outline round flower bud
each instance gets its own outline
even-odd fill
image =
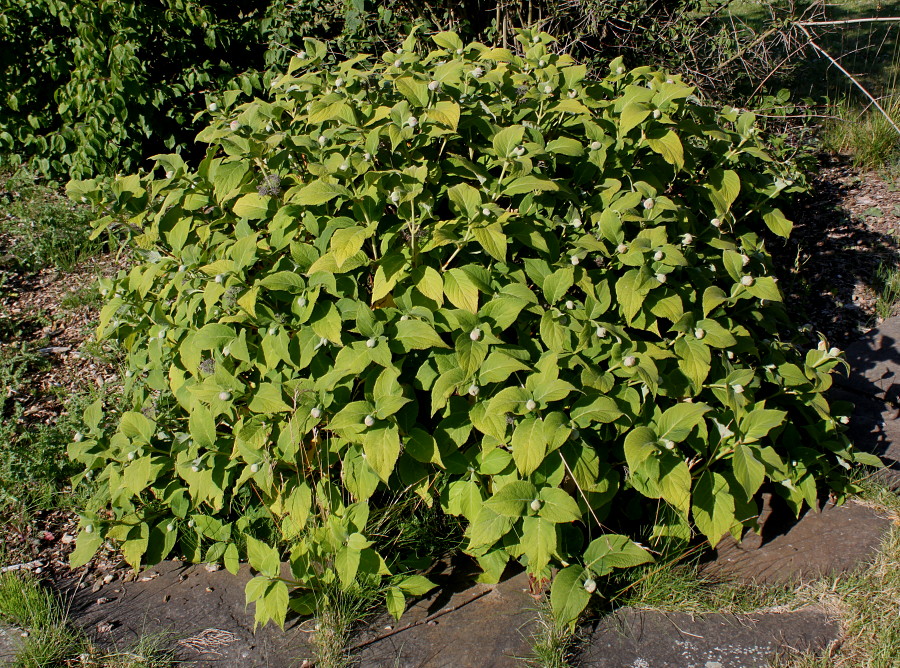
[[[273,131],[273,127],[272,124],[267,124],[265,128],[265,129],[267,132],[271,132]]]
[[[479,78],[484,74],[484,70],[480,67],[476,67],[472,72],[473,77],[478,78]]]
[[[125,375],[128,379],[129,378],[133,377],[134,374],[132,370],[128,369],[130,370],[126,370]]]
[[[80,442],[83,440],[83,436],[80,432],[76,432],[73,437],[74,442]]]
[[[429,81],[428,88],[429,90],[434,91],[438,90],[440,88],[440,84],[438,81],[434,80],[430,82]]]
[[[841,416],[840,419],[841,424],[845,424],[843,425],[849,424],[850,420],[849,416],[844,415],[846,416]]]
[[[224,280],[225,276],[222,274],[217,274],[215,277],[214,281],[217,283],[221,284]]]
[[[319,135],[317,139],[317,141],[320,145],[324,145],[327,141],[327,137],[324,135]]]
[[[470,339],[474,341],[478,341],[481,337],[482,333],[481,329],[477,328],[474,328],[470,333]]]
[[[580,262],[580,260],[576,255],[575,257],[574,255],[570,257],[570,262],[573,266],[577,266]]]
[[[401,197],[400,193],[396,191],[394,191],[390,194],[390,198],[393,203],[398,203]]]
[[[196,473],[200,471],[200,466],[196,464],[195,464],[191,466],[191,470]]]
[[[582,225],[582,221],[581,218],[576,216],[571,222],[572,226],[576,228],[578,228]]]
[[[195,522],[192,518],[191,520],[189,520],[187,524],[189,528],[193,528],[195,526]]]
[[[653,198],[648,198],[643,201],[643,208],[647,210],[649,210],[653,208],[655,204],[655,202]]]
[[[730,351],[730,350],[726,352],[726,355],[729,360],[733,360],[734,359],[734,355],[733,351]]]
[[[401,315],[400,320],[401,321],[407,321],[409,320],[409,316],[407,315]]]
[[[84,527],[84,532],[89,534],[93,532],[94,528],[92,524],[89,524]]]
[[[252,473],[256,473],[260,471],[260,467],[258,463],[255,463],[251,465],[250,469]]]
[[[127,453],[127,457],[128,461],[133,461],[135,460],[137,455],[134,451]]]
[[[334,81],[334,85],[337,89],[343,85],[344,81],[341,77],[339,77]]]
[[[748,287],[753,285],[755,281],[753,277],[748,275],[744,275],[741,279],[741,284]]]
[[[835,347],[833,347],[828,350],[828,355],[832,357],[836,357],[840,355],[841,350]]]
[[[717,218],[713,218],[710,222],[710,224],[714,227],[718,228],[721,226],[722,222],[721,220]]]
[[[738,384],[734,384],[732,387],[733,392],[736,394],[741,394],[744,392],[744,388],[742,385]]]
[[[656,280],[660,283],[665,283],[667,279],[667,275],[663,273],[657,273],[655,277],[656,277]]]
[[[167,532],[172,532],[175,530],[175,526],[173,523],[169,523],[166,527]]]
[[[416,127],[418,123],[418,121],[417,117],[413,116],[408,119],[407,124],[410,127]]]
[[[365,152],[363,156],[364,161],[370,161],[372,156],[371,155],[369,152]]]
[[[342,171],[346,171],[349,167],[350,166],[346,163],[342,163],[339,167],[340,170]]]
[[[371,349],[372,348],[376,347],[377,343],[376,339],[372,338],[371,338],[366,341],[366,346]]]
[[[583,587],[590,595],[596,591],[597,585],[594,579],[588,578],[584,583]]]
[[[538,65],[539,67],[543,67],[547,64],[546,63],[542,58],[541,60],[539,60]]]
[[[655,261],[662,261],[665,257],[665,255],[663,251],[657,251],[654,255],[653,257]]]
[[[227,391],[221,391],[218,396],[221,401],[229,401],[231,398],[231,393]]]
[[[468,389],[468,394],[474,397],[478,395],[480,391],[480,389],[478,385],[472,384]]]
[[[655,119],[659,119],[662,115],[660,110],[659,109],[655,109],[652,113],[652,117]]]
[[[750,257],[745,254],[742,254],[741,258],[742,260],[742,264],[743,266],[747,266],[750,262]]]
[[[554,88],[550,85],[548,84],[544,86],[544,91],[547,95],[548,94],[552,93],[553,89]]]
[[[693,240],[693,236],[691,234],[687,233],[682,236],[682,244],[686,246],[692,244]]]
[[[623,360],[623,366],[628,368],[632,367],[636,365],[637,361],[635,356],[626,356]]]
[[[525,148],[522,146],[517,146],[517,147],[513,149],[514,156],[515,155],[521,157],[525,152]]]
[[[315,419],[317,419],[317,420],[321,418],[322,412],[320,408],[318,407],[313,407],[310,411],[310,416]]]
[[[457,48],[456,50],[456,54],[458,55],[462,55],[464,52],[463,48]]]
[[[302,295],[297,297],[296,302],[297,306],[302,308],[306,306],[307,304],[307,300],[304,295],[303,297]]]
[[[827,345],[824,341],[820,340],[817,346],[818,350],[823,351],[827,350]]]
[[[565,307],[570,310],[574,309],[575,305],[573,301],[568,299],[565,303]]]
[[[301,50],[296,54],[298,58],[302,59],[306,58],[307,54],[306,54],[305,50]]]
[[[174,177],[174,171],[168,169],[165,173],[165,178],[170,179]],[[82,200],[86,202],[88,200],[87,199],[83,197]]]
[[[618,253],[622,254],[627,253],[628,249],[627,245],[623,244],[619,244],[616,249]]]
[[[229,128],[233,131],[237,131],[241,126],[240,122],[236,120],[233,120],[230,124]]]
[[[399,68],[402,64],[402,60],[398,59],[394,61],[393,65],[395,68]]]
[[[488,216],[491,214],[491,210],[487,208],[483,208],[482,211],[482,215],[484,216]]]
[[[371,427],[375,424],[375,420],[373,416],[369,415],[367,415],[364,419],[364,425],[367,427]]]
[[[590,145],[590,149],[593,150],[598,150],[602,148],[602,143],[598,141],[593,141]]]
[[[670,450],[674,449],[675,448],[675,444],[672,440],[668,439],[664,439],[662,443],[665,449]]]
[[[695,338],[699,339],[703,339],[706,333],[702,328],[698,328],[694,330],[694,334]]]
[[[222,350],[222,354],[224,357],[228,357],[230,354],[230,348],[227,346],[225,346]]]
[[[526,401],[525,407],[527,411],[533,411],[535,410],[537,406],[536,402],[532,399],[530,399]]]
[[[599,326],[596,329],[596,336],[599,338],[605,338],[607,335],[607,330],[605,327]]]
[[[158,332],[157,337],[160,341],[166,337],[166,331],[167,330],[163,329]]]
[[[536,512],[540,510],[542,506],[542,502],[538,499],[534,499],[530,504],[531,509]]]
[[[532,38],[532,42],[536,44],[536,43],[540,42],[540,36],[538,35],[534,35]]]
[[[209,108],[209,111],[214,112],[218,110],[218,107],[216,103],[211,103],[208,108]]]

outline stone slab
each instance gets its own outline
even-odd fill
[[[877,478],[891,489],[900,490],[900,410],[881,399],[844,390],[836,389],[829,394],[830,400],[842,400],[854,403],[854,409],[847,434],[853,444],[860,450],[874,454],[882,458],[886,468],[875,475]]]
[[[602,620],[589,634],[574,665],[585,668],[766,668],[777,655],[792,651],[820,651],[839,638],[839,624],[819,608],[806,608],[795,611],[745,614],[709,614],[699,615],[638,610],[625,608]]]
[[[841,386],[863,395],[876,397],[896,404],[900,396],[900,316],[886,319],[878,328],[872,330],[847,347],[845,354],[851,369],[849,376],[838,375],[835,380]]]
[[[308,636],[294,624],[287,624],[284,633],[271,623],[254,631],[253,606],[245,607],[244,587],[251,575],[246,565],[236,576],[224,570],[210,572],[202,566],[186,566],[176,561],[168,561],[146,570],[135,582],[113,581],[96,592],[77,588],[77,583],[71,583],[67,594],[70,616],[100,647],[125,649],[144,634],[169,634],[180,665],[196,668],[244,668],[268,666],[282,668],[298,665],[312,654],[307,643]]]
[[[852,500],[841,506],[828,504],[819,512],[808,511],[797,521],[784,521],[784,508],[780,512],[781,518],[769,519],[767,526],[775,528],[767,535],[764,527],[763,545],[755,549],[745,549],[729,536],[717,546],[715,559],[701,566],[702,574],[718,579],[765,584],[801,581],[851,571],[870,561],[880,548],[884,536],[894,521],[886,514]]]
[[[361,666],[376,668],[457,668],[464,667],[493,668],[518,668],[524,665],[522,658],[530,656],[528,639],[533,629],[536,603],[529,593],[527,575],[520,573],[495,585],[476,584],[463,589],[445,582],[438,592],[412,606],[397,624],[396,628],[425,619],[434,614],[461,604],[456,610],[363,648],[355,656]],[[383,619],[373,627],[379,629],[395,623],[390,619]],[[437,583],[441,580],[432,576]]]
[[[22,633],[22,629],[3,625],[0,625],[0,666],[13,665],[16,654],[23,646],[24,640]]]

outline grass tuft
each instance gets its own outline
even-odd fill
[[[895,167],[900,160],[900,134],[877,109],[869,107],[862,109],[845,100],[834,105],[833,111],[835,118],[824,125],[822,139],[824,149],[840,153],[848,153],[852,156],[853,164],[860,169],[879,169]],[[896,124],[900,125],[900,95],[891,95],[882,105]]]

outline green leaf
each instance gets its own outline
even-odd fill
[[[494,135],[492,142],[493,148],[497,156],[502,159],[512,157],[513,151],[522,141],[525,129],[522,125],[518,125],[502,129]]]
[[[267,196],[263,196],[253,193],[244,195],[234,202],[232,209],[237,217],[253,220],[259,220],[267,217],[271,198]]]
[[[330,240],[330,250],[334,255],[338,268],[342,267],[346,260],[355,255],[360,251],[369,234],[365,228],[360,226],[354,226],[346,228],[342,228],[335,231]]]
[[[584,554],[585,567],[600,577],[607,575],[615,568],[629,568],[653,561],[653,557],[643,548],[626,536],[615,534],[606,534],[590,542]]]
[[[389,426],[368,428],[363,436],[363,449],[368,463],[385,483],[393,471],[400,453],[401,446],[398,429],[394,424]]]
[[[527,175],[513,179],[504,189],[503,194],[507,196],[535,192],[559,191],[560,187],[548,178],[531,175]]]
[[[539,467],[545,458],[548,445],[543,422],[536,418],[525,418],[516,427],[511,440],[513,458],[519,471],[524,475],[529,475]]]
[[[265,576],[272,578],[278,577],[280,573],[280,558],[277,550],[266,543],[246,534],[245,539],[247,547],[247,556],[251,567]]]
[[[303,279],[295,273],[287,271],[279,271],[268,275],[260,280],[259,285],[269,290],[297,293],[302,291],[306,288]]]
[[[658,420],[656,430],[659,440],[670,440],[676,443],[681,443],[700,422],[704,414],[712,410],[706,404],[698,403],[679,403],[665,411]]]
[[[509,517],[516,518],[525,515],[526,510],[537,497],[537,491],[532,483],[525,481],[515,481],[505,485],[492,495],[484,504],[497,514]]]
[[[482,384],[498,382],[503,382],[512,374],[519,371],[528,372],[529,368],[519,360],[499,351],[493,351],[485,360],[481,365],[478,375],[479,379]]]
[[[474,219],[480,215],[482,200],[480,192],[468,184],[460,183],[448,189],[447,194],[456,213],[461,216],[470,219]]]
[[[520,545],[523,552],[528,559],[528,572],[535,576],[540,578],[543,574],[544,569],[548,566],[551,558],[555,554],[557,547],[557,534],[555,524],[540,517],[524,517]]]
[[[709,347],[693,337],[683,337],[675,340],[674,351],[679,358],[678,364],[683,373],[698,387],[702,386],[709,373],[711,364],[711,353]]]
[[[703,291],[702,303],[704,316],[708,316],[711,311],[727,300],[727,296],[723,289],[716,286],[710,286]]]
[[[90,533],[83,530],[78,535],[75,548],[69,555],[69,564],[71,568],[78,568],[86,564],[91,560],[98,549],[104,542],[103,536],[96,530]]]
[[[507,237],[503,231],[503,227],[499,222],[496,222],[481,226],[477,225],[470,228],[475,239],[485,250],[490,255],[502,263],[506,260],[507,244]]]
[[[205,325],[196,332],[193,343],[201,350],[221,350],[236,337],[235,333],[232,328],[222,324],[214,323],[210,323]]]
[[[659,154],[670,164],[674,166],[677,170],[681,170],[684,166],[684,150],[681,142],[677,134],[671,130],[653,130],[648,132],[646,140],[649,147],[654,151]]]
[[[741,185],[740,178],[737,173],[732,170],[724,170],[720,168],[716,168],[709,171],[709,179],[706,186],[710,192],[710,198],[716,209],[717,215],[721,216],[728,212],[740,192]]]
[[[609,423],[613,422],[623,415],[614,399],[606,396],[587,396],[579,399],[572,407],[570,417],[579,427],[584,428],[594,422]]]
[[[735,478],[744,490],[748,499],[754,496],[765,479],[765,465],[755,457],[753,448],[737,443],[732,458],[732,465]]]
[[[444,292],[451,303],[458,308],[466,310],[472,313],[478,313],[478,289],[472,279],[466,272],[459,268],[455,268],[448,271],[444,274]]]
[[[698,480],[694,489],[692,510],[695,524],[710,542],[711,546],[715,547],[721,539],[731,528],[735,521],[735,504],[726,480],[722,475],[707,470]]]
[[[267,413],[286,412],[290,411],[291,407],[284,402],[281,387],[272,383],[262,383],[254,393],[248,407],[250,411],[263,414]]]
[[[651,109],[645,104],[641,102],[630,102],[624,106],[621,112],[618,126],[619,136],[624,136],[632,129],[636,127],[640,124],[650,115]]]
[[[574,629],[577,620],[589,602],[591,594],[585,589],[585,584],[588,574],[583,567],[572,565],[564,568],[557,573],[551,586],[550,601],[554,619],[559,626]]]
[[[743,443],[750,443],[758,440],[764,437],[773,429],[783,423],[787,415],[785,411],[771,409],[757,408],[744,417],[740,422],[740,426],[744,436]]]
[[[316,180],[304,186],[292,197],[291,201],[295,203],[310,206],[317,206],[328,202],[337,197],[350,198],[350,192],[342,186],[321,180]]]
[[[405,611],[406,604],[403,592],[397,587],[390,587],[386,590],[385,597],[387,610],[395,620],[399,620]]]
[[[658,440],[654,431],[648,427],[638,426],[629,431],[624,440],[624,451],[629,468],[635,470],[641,466],[647,458],[651,456],[658,448]]]
[[[434,348],[449,348],[450,346],[445,343],[431,325],[422,320],[409,319],[404,321],[398,321],[396,324],[396,341],[400,343],[405,350],[424,350]]]
[[[549,304],[554,304],[560,301],[574,284],[574,269],[571,265],[557,270],[550,275],[544,280],[543,291],[546,299]]]
[[[545,150],[550,153],[565,155],[573,157],[577,157],[584,154],[584,148],[581,142],[575,139],[567,137],[561,137],[547,143]]]
[[[781,210],[777,208],[762,210],[762,216],[765,223],[773,233],[784,238],[789,238],[793,225],[791,221],[785,217]]]
[[[511,529],[513,524],[513,519],[497,513],[485,504],[478,513],[475,521],[470,524],[467,532],[470,540],[469,549],[485,546],[489,547],[493,545]]]
[[[545,487],[540,490],[539,497],[542,504],[539,510],[539,516],[552,523],[566,523],[578,521],[583,516],[577,502],[564,490],[554,487]]]
[[[426,577],[422,575],[409,575],[397,581],[396,584],[404,593],[414,597],[422,596],[433,590],[437,586]]]
[[[623,315],[628,323],[631,323],[641,308],[650,288],[639,269],[630,269],[616,282],[615,291]]]

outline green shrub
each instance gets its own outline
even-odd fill
[[[797,512],[824,488],[845,492],[843,469],[860,460],[843,435],[848,406],[830,407],[824,395],[841,356],[823,345],[804,353],[789,342],[790,329],[761,235],[791,231],[773,199],[802,187],[789,165],[768,158],[749,113],[700,107],[686,84],[645,67],[627,71],[617,59],[604,80],[587,81],[584,66],[548,51],[549,35],[519,33],[525,56],[437,33],[435,51],[423,52],[413,37],[374,64],[360,57],[323,69],[324,45],[310,40],[273,87],[271,98],[234,107],[222,100],[199,139],[210,147],[195,170],[173,155],[158,156],[154,174],[119,178],[108,191],[93,181],[72,182],[69,193],[108,209],[97,230],[124,216],[142,230],[133,243],[144,261],[109,282],[98,334],[121,342],[126,352],[131,402],[118,422],[105,422],[99,402],[85,414],[90,429],[69,450],[100,483],[101,493],[83,517],[74,563],[83,563],[107,537],[119,541],[130,564],[153,563],[175,550],[194,560],[222,560],[231,571],[245,558],[261,574],[247,586],[259,619],[283,621],[290,587],[352,586],[358,576],[402,572],[404,555],[374,548],[366,531],[371,508],[414,494],[467,522],[465,550],[477,558],[488,578],[498,578],[510,560],[519,560],[540,581],[559,566],[550,595],[559,623],[572,623],[589,599],[597,577],[653,558],[632,538],[690,540],[693,530],[713,543],[754,523],[754,494],[769,479]],[[388,590],[388,608],[399,614],[405,596],[428,589],[425,579],[413,575]],[[293,576],[281,579],[280,559],[288,559]],[[296,610],[308,610],[308,594],[295,599]]]

